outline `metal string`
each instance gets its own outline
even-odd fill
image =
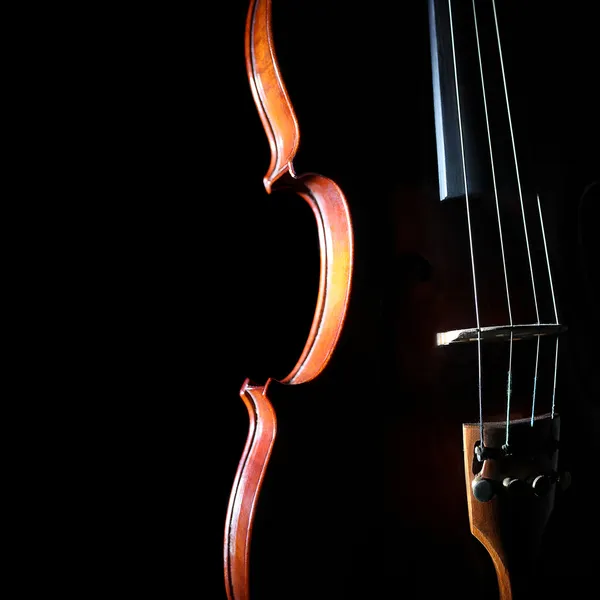
[[[511,331],[510,343],[509,360],[509,369],[507,379],[507,398],[506,421],[505,449],[509,449],[510,422],[510,402],[512,391],[512,372],[511,367],[512,363],[513,343],[513,331]]]
[[[483,450],[484,443],[483,430],[482,378],[481,345],[481,335],[478,296],[476,277],[472,232],[468,192],[467,175],[465,157],[463,133],[460,104],[458,77],[457,68],[455,46],[451,0],[448,0],[453,61],[459,129],[464,185],[470,250],[474,297],[476,323],[478,334],[477,344],[478,360],[478,382],[479,410],[480,446]]]
[[[479,35],[477,14],[475,4],[475,0],[472,0],[478,54],[484,106],[492,175],[499,233],[506,292],[509,322],[512,329],[513,323],[510,296],[507,272],[502,226],[500,212],[495,169],[491,137],[491,131],[488,111],[487,100]],[[505,445],[508,446],[509,442],[509,432],[510,406],[512,390],[512,365],[513,333],[511,329],[508,371],[507,374],[507,405],[506,436]]]
[[[536,397],[538,374],[539,357],[540,343],[540,335],[538,335],[537,338],[536,355],[535,364],[534,381],[533,388],[532,405],[530,425],[533,427],[535,418],[535,409]],[[539,318],[538,321],[539,324]]]
[[[555,319],[556,324],[559,324],[558,314],[555,294],[549,258],[547,243],[545,233],[545,229],[541,207],[539,193],[537,196],[537,201],[543,239],[544,248],[547,266],[553,304]]]
[[[558,325],[559,321],[556,300],[550,264],[548,249],[546,240],[544,223],[543,218],[540,201],[539,194],[537,196],[537,201],[543,239],[546,260],[548,271],[548,276],[550,284],[552,298],[556,324]],[[551,417],[554,418],[555,410],[557,376],[558,358],[558,353],[559,339],[557,335],[556,342],[555,359],[552,404]]]
[[[551,412],[551,418],[554,419],[555,413],[556,396],[557,378],[558,359],[559,343],[559,339],[557,336],[556,340],[555,357],[555,363],[553,385],[553,392]]]
[[[518,188],[522,216],[529,264],[532,287],[537,323],[540,324],[539,310],[538,305],[530,246],[524,207],[522,188],[521,184],[516,151],[515,140],[509,103],[506,78],[497,16],[495,0],[492,0],[493,11],[496,31],[503,82],[512,145]],[[533,426],[535,407],[539,358],[540,338],[538,334],[537,344],[532,403],[532,412],[531,425]]]

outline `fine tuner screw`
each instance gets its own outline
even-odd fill
[[[530,477],[525,480],[512,477],[507,477],[503,479],[501,488],[498,481],[477,475],[472,481],[471,485],[474,497],[481,502],[488,502],[494,498],[501,489],[503,489],[511,494],[524,494],[532,492],[538,497],[542,497],[548,494],[555,483],[559,483],[563,491],[570,485],[571,479],[570,473],[566,471],[560,474],[554,473],[548,475],[544,474]]]
[[[571,485],[571,475],[567,470],[560,473],[553,472],[550,474],[544,475],[540,475],[530,478],[529,482],[532,487],[535,494],[539,496],[544,496],[549,492],[554,484],[559,484],[561,491],[565,491]]]
[[[503,481],[503,485],[510,493],[523,494],[528,491],[528,487],[526,483],[521,480],[517,478],[506,477]]]
[[[539,497],[547,495],[550,491],[554,482],[552,478],[546,475],[537,475],[537,476],[530,478],[529,482],[532,488],[535,495]]]
[[[547,475],[536,475],[528,478],[524,481],[517,478],[509,477],[504,478],[502,486],[512,494],[523,494],[529,491],[533,491],[534,494],[539,497],[544,496],[549,492],[553,484],[557,479]]]

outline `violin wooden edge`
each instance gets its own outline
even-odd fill
[[[281,75],[274,47],[272,29],[272,0],[251,0],[247,16],[245,36],[246,67],[252,94],[271,148],[271,163],[263,181],[267,192],[271,193],[276,182],[281,187],[289,187],[308,202],[316,218],[320,250],[320,279],[315,313],[309,334],[301,355],[293,369],[280,383],[298,384],[310,381],[320,374],[329,361],[336,346],[344,323],[350,296],[353,262],[353,235],[351,219],[346,199],[338,185],[330,179],[317,174],[295,175],[292,161],[298,149],[300,136],[298,122]]]
[[[263,386],[252,386],[247,378],[240,391],[240,395],[249,413],[249,430],[245,446],[235,476],[229,501],[225,525],[224,546],[224,572],[226,592],[228,600],[249,600],[249,562],[252,528],[258,499],[276,436],[277,424],[275,412],[266,394],[269,382]]]
[[[336,347],[345,322],[351,293],[354,256],[354,244],[352,223],[347,202],[343,192],[334,181],[318,174],[304,174],[296,180],[295,192],[303,198],[311,207],[317,224],[320,252],[320,274],[318,294],[314,317],[308,337],[300,357],[291,372],[280,382],[287,384],[298,384],[310,381],[319,375],[329,362]]]
[[[346,198],[337,183],[316,173],[296,177],[292,162],[299,145],[299,126],[282,79],[274,50],[271,26],[271,0],[251,0],[247,18],[245,40],[247,72],[252,93],[271,148],[271,163],[263,181],[269,194],[275,182],[290,188],[308,203],[316,219],[320,251],[320,274],[317,301],[312,325],[302,353],[294,368],[280,383],[291,385],[310,381],[320,374],[329,361],[336,346],[345,320],[351,288],[353,264],[353,230]],[[263,386],[253,386],[246,380],[239,392],[248,410],[250,421],[248,436],[238,467],[230,496],[225,524],[224,561],[225,586],[228,600],[249,600],[249,559],[252,530],[257,502],[276,435],[276,419],[274,410],[266,394],[270,380]]]
[[[263,179],[265,188],[269,194],[275,182],[288,172],[294,178],[293,160],[299,147],[300,135],[298,121],[280,72],[274,46],[271,19],[272,11],[271,0],[251,0],[246,21],[245,44],[246,68],[251,89],[271,150],[271,161],[267,172]]]

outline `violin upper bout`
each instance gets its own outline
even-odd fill
[[[308,202],[315,215],[319,237],[321,269],[317,306],[311,329],[302,354],[289,375],[280,381],[287,384],[300,384],[315,378],[327,364],[335,347],[344,322],[350,293],[353,257],[353,233],[347,202],[341,189],[330,179],[316,174],[296,175],[292,162],[298,149],[300,136],[298,122],[280,73],[273,42],[271,18],[271,0],[251,0],[246,23],[245,47],[247,72],[254,100],[271,147],[271,162],[263,183],[269,194],[276,181],[289,187]]]
[[[300,135],[296,116],[281,76],[274,48],[271,21],[271,0],[251,0],[246,25],[245,43],[246,67],[253,96],[271,147],[271,163],[263,180],[266,190],[270,193],[273,183],[286,173],[295,176],[292,163],[298,148]]]

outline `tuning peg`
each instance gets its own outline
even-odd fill
[[[474,497],[481,502],[489,502],[495,495],[495,483],[493,480],[482,477],[478,475],[473,480],[471,484]]]

